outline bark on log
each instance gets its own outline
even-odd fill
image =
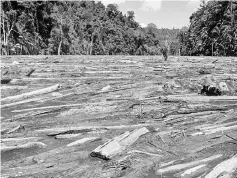
[[[94,150],[90,153],[90,156],[94,157],[98,157],[106,160],[110,159],[114,156],[123,151],[130,145],[136,141],[139,137],[149,132],[149,131],[146,127],[142,127],[144,128],[137,129],[130,133],[131,132],[127,131],[123,134],[112,139],[105,143],[106,144],[101,145]]]
[[[233,177],[231,176],[233,172],[237,169],[237,155],[235,155],[235,156],[229,159],[222,162],[215,167],[214,168],[210,173],[205,176],[205,178],[217,178],[224,174],[227,177]]]
[[[209,162],[222,157],[222,154],[217,154],[219,155],[215,155],[204,159],[191,162],[182,164],[175,165],[168,167],[157,170],[157,174],[162,174],[164,173],[177,171],[181,170],[195,166],[196,166],[203,163]]]
[[[20,101],[24,99],[25,99],[39,95],[52,92],[57,90],[61,88],[61,86],[62,85],[58,84],[47,88],[41,89],[34,91],[18,95],[14,96],[12,96],[5,98],[2,99],[1,102],[10,103]]]

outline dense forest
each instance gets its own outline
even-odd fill
[[[139,23],[134,20],[135,16],[134,11],[128,11],[126,15],[119,11],[117,4],[110,4],[105,7],[101,2],[89,1],[1,1],[1,55],[36,55],[40,54],[61,55],[156,55],[160,54],[160,50],[165,43],[169,45],[169,55],[212,55],[237,56],[237,2],[231,1],[209,1],[208,3],[202,2],[199,9],[190,16],[190,26],[179,29],[158,29],[155,24],[150,23],[143,29]]]

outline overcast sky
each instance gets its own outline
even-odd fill
[[[154,23],[158,28],[182,28],[183,26],[187,26],[189,23],[189,18],[192,13],[193,12],[199,7],[200,1],[201,0],[145,0],[101,0],[104,4],[105,5],[116,3],[118,6],[120,11],[124,12],[122,13],[127,13],[127,11],[132,10],[135,12],[135,20],[141,24],[143,26],[145,26],[150,23]]]

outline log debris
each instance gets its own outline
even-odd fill
[[[106,160],[110,159],[114,156],[123,151],[130,145],[136,141],[139,137],[149,132],[149,131],[146,127],[142,127],[144,128],[137,129],[132,132],[126,131],[125,133],[110,140],[104,144],[98,147],[90,153],[90,156],[94,157],[98,157]]]
[[[34,91],[18,95],[14,96],[12,96],[5,98],[1,99],[2,104],[3,102],[6,103],[10,103],[20,101],[24,99],[25,99],[36,96],[43,94],[49,93],[57,90],[61,88],[61,85],[58,84],[47,88],[41,89]]]

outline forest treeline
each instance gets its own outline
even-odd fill
[[[117,4],[110,4],[105,7],[101,2],[89,1],[1,1],[1,55],[36,55],[40,54],[61,55],[158,55],[165,43],[169,45],[169,55],[212,55],[237,56],[237,2],[233,1],[209,1],[208,3],[202,2],[199,9],[190,16],[190,26],[179,29],[158,29],[155,24],[151,23],[143,29],[135,19],[135,15],[134,11],[129,11],[125,14],[118,10]]]

